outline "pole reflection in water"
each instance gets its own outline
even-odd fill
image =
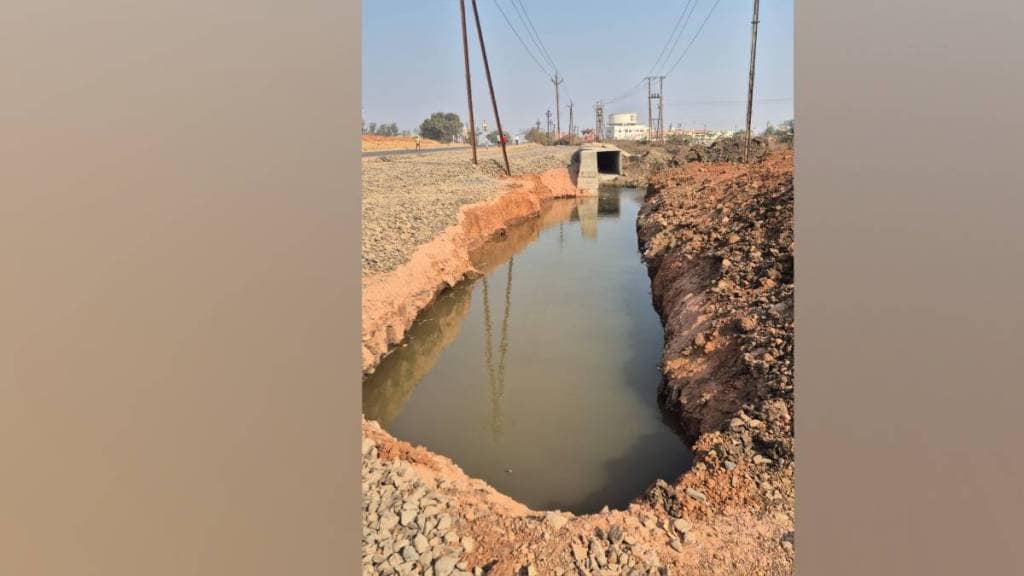
[[[502,430],[501,399],[504,394],[505,380],[505,364],[508,351],[508,327],[510,315],[513,257],[508,261],[505,291],[504,309],[500,334],[499,349],[499,358],[496,369],[493,361],[492,344],[492,332],[488,282],[486,276],[483,280],[483,293],[485,348],[484,354],[488,372],[488,379],[491,397],[491,406],[490,427],[493,440],[497,440],[501,435]]]
[[[508,229],[505,235],[473,258],[484,277],[459,284],[430,307],[409,331],[407,344],[389,355],[364,383],[364,413],[368,419],[378,419],[395,436],[451,458],[465,471],[535,509],[559,508],[579,513],[593,512],[605,505],[622,508],[658,477],[671,481],[690,466],[690,454],[685,444],[665,422],[656,402],[661,375],[659,365],[663,342],[661,325],[651,303],[649,280],[637,249],[635,220],[643,193],[634,189],[603,189],[598,197],[558,201],[547,206],[539,218]],[[501,325],[496,327],[498,291],[505,280]],[[511,307],[514,275],[519,278],[515,287],[516,309]]]

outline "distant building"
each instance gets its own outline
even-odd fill
[[[637,123],[638,117],[637,113],[616,113],[609,116],[609,123],[606,129],[606,138],[613,140],[642,140],[648,138],[648,126]]]

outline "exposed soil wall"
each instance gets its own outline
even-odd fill
[[[379,360],[399,343],[421,310],[430,304],[440,291],[454,285],[468,275],[477,273],[469,255],[509,226],[540,214],[542,202],[553,198],[577,196],[577,189],[567,168],[557,168],[537,174],[507,179],[504,183],[505,191],[492,200],[464,206],[459,209],[457,223],[449,227],[433,240],[417,248],[408,262],[391,271],[364,278],[362,289],[362,367],[364,374],[372,372]]]
[[[777,152],[752,165],[729,163],[694,163],[660,172],[651,179],[645,204],[638,217],[639,242],[652,279],[652,297],[665,325],[664,378],[658,400],[673,413],[693,440],[696,466],[683,480],[720,502],[721,510],[741,509],[757,516],[765,533],[783,536],[772,553],[784,566],[793,557],[794,467],[793,432],[793,152]]]

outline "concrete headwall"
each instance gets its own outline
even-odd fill
[[[617,176],[621,174],[621,150],[613,146],[605,144],[595,144],[582,146],[578,152],[579,171],[577,181],[577,187],[587,193],[597,193],[602,174]]]

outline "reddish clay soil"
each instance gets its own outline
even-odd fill
[[[361,138],[361,148],[362,152],[375,151],[413,149],[415,148],[415,136],[385,136],[364,134]],[[431,139],[421,138],[420,144],[422,148],[430,148],[452,146]]]

